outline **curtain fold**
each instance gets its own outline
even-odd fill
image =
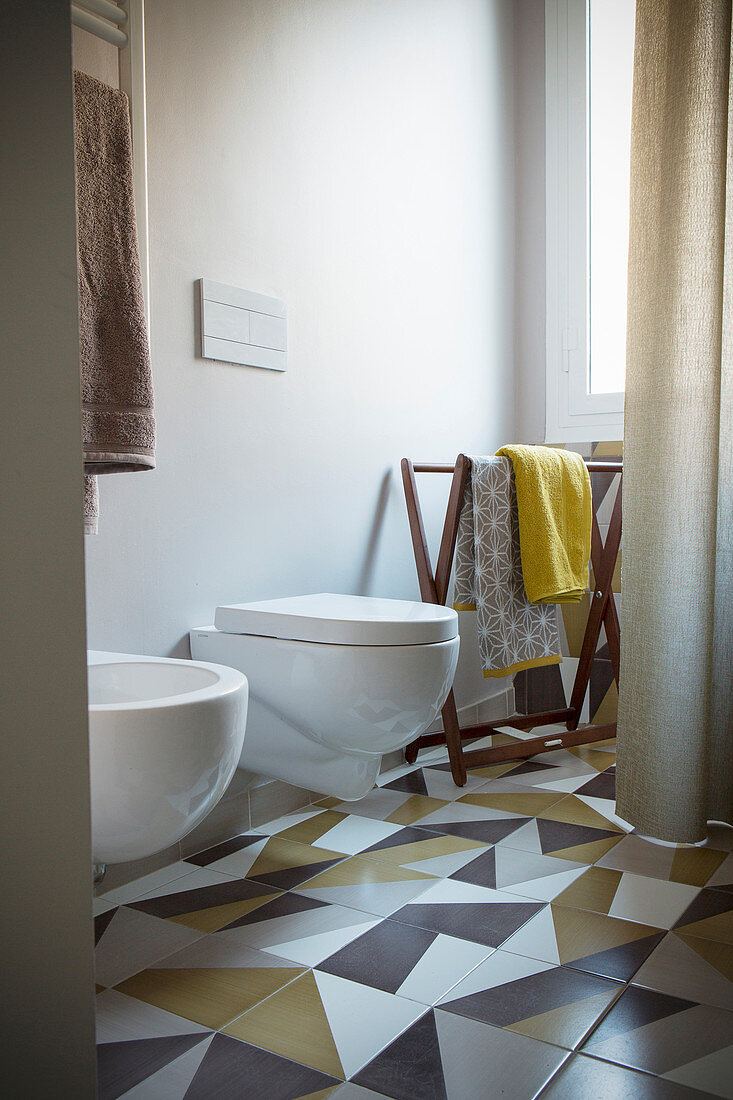
[[[637,0],[632,142],[627,369],[624,446],[624,521],[621,678],[618,723],[618,812],[642,832],[666,841],[695,842],[705,837],[707,820],[733,821],[733,162],[731,72],[731,0]]]

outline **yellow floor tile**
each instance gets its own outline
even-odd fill
[[[295,966],[274,968],[166,968],[146,970],[117,986],[118,991],[177,1015],[217,1030],[304,973],[305,968]]]
[[[226,1034],[310,1067],[343,1079],[345,1075],[316,983],[311,971],[225,1028]]]

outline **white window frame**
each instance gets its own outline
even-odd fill
[[[587,32],[588,0],[545,0],[546,118],[546,441],[552,443],[623,439],[623,393],[595,394],[589,393],[589,293],[588,270],[589,207],[587,80]]]

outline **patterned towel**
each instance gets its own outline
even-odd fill
[[[454,608],[458,610],[476,610],[480,653],[485,677],[506,676],[527,668],[559,663],[561,658],[556,605],[531,604],[527,597],[522,576],[517,501],[513,468],[510,459],[502,457],[472,457],[459,524],[456,553]]]

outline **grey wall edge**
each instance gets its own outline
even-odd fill
[[[0,274],[0,333],[3,353],[0,402],[3,412],[2,517],[3,620],[0,689],[2,724],[0,780],[0,834],[3,838],[3,904],[1,929],[0,1002],[4,1006],[0,1056],[3,1095],[82,1100],[95,1096],[94,1008],[91,864],[81,491],[82,487],[70,11],[68,0],[5,0],[0,9],[0,236],[4,244]]]

